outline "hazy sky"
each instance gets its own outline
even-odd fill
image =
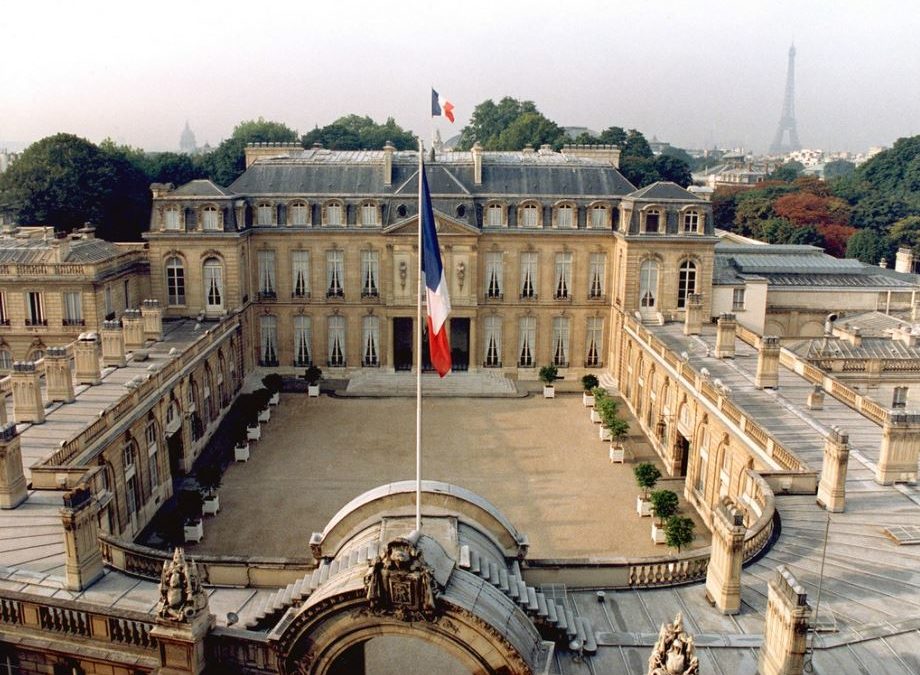
[[[283,122],[303,132],[348,113],[368,114],[379,121],[389,115],[425,138],[430,138],[429,87],[433,85],[456,105],[457,124],[440,124],[445,139],[460,129],[478,102],[507,95],[535,101],[541,111],[560,124],[602,129],[612,125],[634,127],[680,146],[740,145],[761,152],[770,144],[781,112],[789,44],[796,44],[796,106],[799,137],[804,146],[858,151],[920,132],[920,11],[915,1],[854,0],[779,2],[756,1],[554,2],[529,1],[325,2],[132,2],[9,0],[3,1],[0,65],[0,141],[30,142],[63,130],[98,141],[106,137],[151,150],[175,149],[187,118],[199,141],[216,145],[240,120],[262,117]]]

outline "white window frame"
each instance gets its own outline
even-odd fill
[[[47,326],[47,320],[45,316],[45,312],[43,294],[41,291],[28,291],[25,293],[26,305],[26,326]]]
[[[491,299],[499,299],[503,298],[503,252],[490,251],[486,253],[486,276],[485,297]]]
[[[502,365],[502,317],[496,315],[486,316],[484,322],[484,357],[483,361],[484,367],[491,368],[500,368]]]
[[[732,311],[743,311],[745,308],[745,300],[746,290],[745,286],[740,288],[734,288],[732,298]]]
[[[653,208],[648,208],[643,211],[642,226],[643,224],[642,231],[646,233],[658,234],[663,232],[666,227],[666,218],[665,211],[657,207],[651,207]],[[649,230],[648,223],[649,216],[656,216],[657,220],[656,220],[655,230]],[[665,228],[662,227],[664,220],[665,222]]]
[[[276,213],[276,209],[274,205],[268,202],[259,202],[256,206],[256,226],[271,226],[275,225]]]
[[[80,325],[84,325],[82,306],[82,291],[66,291],[62,293],[63,324],[71,326]]]
[[[167,301],[169,306],[184,306],[186,303],[185,284],[184,265],[182,259],[177,256],[170,256],[166,261],[165,269],[166,271]]]
[[[333,249],[326,252],[326,265],[327,269],[326,288],[326,298],[344,298],[344,251],[337,249]]]
[[[590,215],[588,221],[589,227],[592,229],[604,229],[608,227],[610,221],[609,218],[609,208],[604,205],[593,205],[590,209]]]
[[[639,287],[639,300],[640,308],[653,308],[657,306],[657,299],[660,267],[657,260],[648,258],[640,262]]]
[[[273,298],[277,297],[277,284],[275,260],[275,251],[271,250],[261,250],[257,252],[258,256],[259,294],[259,298]]]
[[[601,252],[590,253],[589,262],[588,297],[592,299],[601,299],[605,297],[606,293],[606,254]]]
[[[181,212],[179,206],[164,207],[163,214],[163,229],[169,231],[180,231],[182,228]]]
[[[690,295],[697,293],[698,284],[699,268],[696,262],[690,259],[684,259],[680,264],[678,268],[678,290],[677,305],[679,309],[685,308]]]
[[[222,311],[224,307],[223,270],[223,263],[217,258],[212,256],[205,259],[202,265],[205,310],[209,312]]]
[[[113,295],[111,285],[106,284],[103,291],[104,301],[104,306],[105,316],[108,317],[115,313]]]
[[[570,252],[563,252],[555,254],[555,273],[553,297],[558,300],[567,300],[571,299],[572,293],[572,266],[573,254]]]
[[[379,284],[379,252],[375,250],[363,250],[361,253],[361,273],[362,287],[361,294],[362,298],[379,297],[380,293]]]
[[[310,316],[301,315],[294,318],[294,365],[300,367],[310,366],[313,362],[312,347],[312,320]]]
[[[149,421],[145,427],[145,442],[147,447],[148,467],[148,471],[151,493],[159,485],[160,479],[157,453],[158,451],[158,446],[155,422]]]
[[[519,337],[517,366],[523,368],[533,368],[536,362],[535,348],[536,344],[536,317],[532,316],[525,316],[520,318],[519,323]]]
[[[362,366],[367,367],[378,367],[380,364],[380,321],[378,316],[366,316],[363,318],[362,353]]]
[[[0,290],[0,325],[9,325],[10,321],[7,308],[7,304],[6,295],[5,291]]]
[[[506,227],[505,207],[503,205],[493,203],[486,206],[486,221],[485,225],[488,227]]]
[[[346,344],[346,324],[344,316],[336,315],[328,317],[327,356],[327,366],[332,367],[346,367],[347,363]]]
[[[688,210],[683,213],[681,221],[682,223],[682,233],[698,233],[699,229],[700,215],[699,211],[695,210]]]
[[[603,337],[604,319],[600,317],[588,317],[586,331],[585,360],[585,367],[600,367],[603,363]]]
[[[5,346],[0,348],[0,370],[10,370],[13,365],[13,357],[12,352]]]
[[[305,250],[294,250],[291,254],[292,280],[292,297],[299,298],[309,298],[311,295],[310,272],[310,252]]]
[[[532,229],[540,227],[541,213],[542,209],[541,205],[532,202],[528,202],[520,206],[520,221],[519,226],[525,228]]]
[[[304,201],[296,201],[289,204],[288,221],[289,226],[309,226],[310,222],[310,208],[308,203]]]
[[[559,204],[556,208],[556,227],[560,229],[573,229],[577,228],[577,208],[570,203]]]
[[[536,299],[538,296],[538,253],[531,251],[526,251],[521,254],[520,261],[521,268],[520,291],[520,298]]]
[[[339,201],[329,201],[323,207],[323,225],[336,227],[345,225],[345,208],[343,203]]]
[[[371,227],[379,225],[379,208],[375,202],[367,201],[361,204],[361,225],[367,227]]]
[[[208,205],[202,208],[202,229],[205,231],[221,231],[221,215],[219,209],[212,205]]]
[[[562,317],[558,316],[553,318],[553,328],[552,359],[553,365],[563,368],[567,368],[569,364],[570,345],[569,341],[570,329],[570,321],[568,317]]]
[[[260,326],[260,352],[259,361],[261,366],[274,366],[279,363],[278,352],[277,316],[269,315],[260,316],[259,328]]]

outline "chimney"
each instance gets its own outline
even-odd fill
[[[482,145],[477,141],[472,148],[472,153],[474,169],[474,185],[482,185]]]
[[[383,174],[384,184],[388,186],[392,185],[393,167],[393,157],[396,149],[390,141],[386,141],[383,150]]]
[[[618,146],[611,144],[599,144],[595,145],[577,144],[567,144],[563,146],[562,154],[582,158],[608,162],[615,168],[619,168],[620,150]]]

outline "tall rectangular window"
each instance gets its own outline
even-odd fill
[[[309,224],[309,214],[308,205],[304,202],[295,202],[289,206],[289,223],[294,226],[305,226]]]
[[[519,327],[519,332],[518,363],[519,367],[534,367],[534,361],[536,322],[536,317],[528,316],[520,318]]]
[[[345,322],[346,317],[335,315],[329,317],[328,322],[327,362],[330,367],[346,367]]]
[[[606,254],[602,253],[591,253],[589,261],[589,298],[600,298],[604,297],[605,292],[605,280]]]
[[[41,292],[26,292],[26,298],[27,312],[26,325],[31,326],[39,326],[48,325],[45,318],[43,298]]]
[[[204,208],[202,211],[202,228],[206,231],[216,231],[220,229],[220,219],[218,210],[214,207],[209,206]]]
[[[303,298],[310,297],[310,255],[309,251],[292,251],[292,297]]]
[[[562,204],[557,209],[557,228],[573,228],[576,226],[575,219],[575,211],[574,207],[568,204]]]
[[[699,219],[699,213],[696,211],[688,211],[683,214],[682,224],[683,222],[683,233],[696,233],[698,229]]]
[[[149,482],[151,493],[159,484],[159,470],[157,458],[158,445],[157,441],[156,426],[155,422],[149,422],[145,429],[145,441],[147,449]]]
[[[164,228],[167,230],[176,231],[180,229],[180,214],[179,209],[175,207],[167,208],[163,211],[164,218]]]
[[[260,226],[269,226],[274,224],[274,206],[268,203],[261,203],[257,205],[256,214],[256,224]]]
[[[344,224],[344,218],[343,207],[340,203],[335,202],[327,204],[324,208],[326,218],[323,224],[331,226],[340,226]]]
[[[909,388],[905,386],[897,386],[893,388],[892,403],[892,408],[905,408],[907,405]]]
[[[656,209],[651,209],[646,212],[645,219],[645,232],[650,233],[656,233],[659,231],[660,211]]]
[[[486,209],[486,225],[490,227],[500,227],[504,226],[504,206],[497,204],[491,204]]]
[[[371,202],[362,204],[361,210],[361,222],[362,226],[376,226],[378,223],[378,209],[377,205]]]
[[[166,269],[167,294],[168,304],[172,306],[185,304],[184,268],[180,259],[176,257],[172,257],[167,260]]]
[[[123,449],[123,457],[124,473],[126,488],[126,511],[130,515],[136,512],[138,501],[135,459],[135,450],[133,442],[125,445]]]
[[[362,347],[363,351],[362,360],[362,365],[366,367],[375,367],[379,366],[379,344],[380,336],[379,317],[373,316],[365,316],[363,320],[363,326]]]
[[[4,291],[0,291],[0,325],[9,325],[10,321],[7,307],[6,294]]]
[[[539,207],[534,204],[526,204],[521,209],[521,223],[522,227],[535,228],[539,226]]]
[[[63,292],[63,324],[69,326],[80,325],[84,325],[82,307],[82,293],[78,291]]]
[[[521,287],[520,294],[521,298],[537,298],[537,252],[523,252],[520,257],[521,265]]]
[[[258,251],[259,294],[260,298],[275,298],[277,293],[275,267],[275,251]]]
[[[484,343],[485,347],[484,364],[485,367],[501,367],[502,363],[501,355],[502,351],[502,321],[501,317],[493,315],[485,317],[484,326]]]
[[[587,322],[585,365],[587,367],[597,367],[602,365],[601,351],[603,344],[603,319],[599,317],[588,317]]]
[[[114,318],[115,311],[114,306],[112,289],[111,285],[106,285],[104,289],[104,309],[106,318]]]
[[[554,297],[557,299],[566,299],[570,298],[572,278],[572,253],[558,253],[555,257],[555,268]]]
[[[273,316],[262,316],[260,319],[260,365],[265,366],[278,366],[277,335],[277,318]]]
[[[296,316],[294,320],[294,366],[308,366],[313,363],[312,354],[312,322],[310,317],[306,316]]]
[[[590,227],[593,229],[603,229],[607,227],[608,220],[607,215],[607,208],[604,206],[593,206],[590,211]]]
[[[559,367],[568,367],[569,363],[569,319],[566,317],[555,317],[553,320],[553,364]]]
[[[362,263],[361,267],[362,283],[362,297],[379,297],[378,281],[379,273],[379,256],[377,251],[366,250],[362,252]]]
[[[695,489],[702,494],[705,490],[706,475],[708,471],[709,437],[709,433],[707,429],[702,434],[699,451],[699,459],[696,478],[695,476]]]
[[[503,256],[502,252],[493,252],[486,253],[486,298],[499,299],[503,297]]]
[[[344,252],[339,250],[332,250],[326,252],[327,272],[327,280],[326,297],[344,297]]]
[[[745,288],[733,288],[733,300],[732,305],[733,311],[740,311],[744,309],[745,305]]]

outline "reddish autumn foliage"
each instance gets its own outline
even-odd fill
[[[816,226],[818,231],[825,238],[825,249],[828,254],[840,258],[845,257],[847,239],[857,230],[850,226],[831,223],[826,224],[819,224]]]
[[[778,217],[782,217],[798,225],[813,225],[834,223],[844,225],[849,221],[849,207],[838,198],[820,196],[810,192],[799,192],[782,196],[775,200],[773,208]]]

